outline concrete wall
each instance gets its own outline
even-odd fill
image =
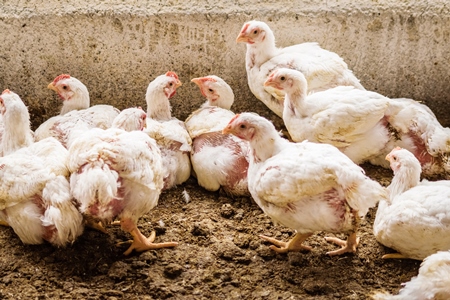
[[[57,74],[68,73],[84,82],[90,91],[92,104],[107,103],[122,108],[139,105],[145,107],[145,93],[148,83],[155,77],[169,70],[177,71],[183,84],[173,102],[173,115],[183,119],[203,101],[197,87],[189,82],[190,78],[211,74],[224,78],[232,87],[236,95],[234,111],[256,111],[272,119],[279,124],[280,120],[253,97],[247,86],[244,62],[246,46],[234,43],[244,21],[258,19],[267,22],[274,31],[279,46],[308,41],[318,41],[322,47],[336,52],[343,57],[365,87],[391,97],[408,97],[422,100],[430,106],[444,125],[450,126],[450,6],[447,1],[397,1],[343,0],[275,1],[253,0],[187,1],[167,0],[142,2],[137,0],[71,1],[68,5],[56,0],[29,0],[25,1],[3,1],[0,7],[0,89],[8,88],[18,93],[29,106],[34,126],[58,112],[59,104],[56,95],[45,87]]]

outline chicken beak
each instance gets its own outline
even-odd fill
[[[233,134],[234,132],[234,131],[231,125],[226,126],[222,131],[222,134]]]
[[[389,153],[387,156],[386,154],[385,160],[390,161],[391,157],[391,156]]]
[[[269,77],[264,83],[263,85],[266,86],[271,86],[273,82],[272,79],[272,77]]]
[[[196,84],[198,86],[200,86],[202,81],[201,82],[201,78],[194,78],[190,81]]]
[[[246,33],[240,33],[238,37],[236,39],[236,43],[243,42],[247,43],[251,41],[250,40],[245,34]]]
[[[47,88],[48,88],[56,92],[59,91],[57,89],[53,84],[53,82],[52,82],[48,84]]]
[[[181,85],[182,87],[182,84],[180,80],[177,80],[176,83],[176,88],[180,87]]]

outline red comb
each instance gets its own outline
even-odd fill
[[[229,122],[228,124],[230,124],[240,116],[240,114],[236,114]]]
[[[250,25],[250,23],[246,23],[243,27],[241,31],[241,33],[243,33],[247,30]]]
[[[164,75],[172,77],[176,79],[178,79],[178,77],[176,73],[172,71],[169,71]]]
[[[394,148],[391,152],[398,151],[398,150],[402,150],[402,148],[398,146]]]
[[[198,79],[200,79],[200,80],[204,82],[209,81],[214,82],[218,81],[214,78],[210,77],[203,77]]]
[[[71,78],[72,77],[68,74],[62,74],[58,76],[54,79],[53,83],[54,85],[59,81],[65,79]]]
[[[5,89],[2,93],[2,95],[8,93],[12,92],[8,89]]]

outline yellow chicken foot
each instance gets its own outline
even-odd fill
[[[154,249],[167,248],[178,246],[178,242],[154,243],[152,242],[155,240],[156,234],[154,231],[148,238],[143,235],[139,230],[136,225],[130,220],[121,220],[121,225],[123,230],[130,232],[133,237],[130,247],[124,252],[124,255],[128,255],[134,250],[141,252]],[[121,244],[123,243],[118,243]]]
[[[356,232],[359,226],[361,220],[358,214],[358,211],[354,210],[351,211],[351,212],[353,216],[352,223],[353,230],[352,231],[349,235],[346,242],[338,238],[332,237],[325,237],[326,242],[330,242],[338,245],[341,246],[341,249],[333,251],[327,252],[326,254],[331,256],[340,255],[348,252],[353,253],[355,253],[360,240],[358,236],[357,238]]]
[[[389,253],[391,254],[386,254],[382,256],[382,259],[406,259],[409,257],[406,257],[403,255],[399,253]]]
[[[10,227],[10,226],[6,221],[0,220],[0,226],[3,226]]]
[[[347,241],[342,240],[338,238],[332,237],[325,237],[325,241],[333,243],[336,244],[342,247],[341,249],[327,252],[326,254],[331,256],[340,255],[349,252],[354,254],[359,243],[360,238],[356,236],[356,232],[352,233],[348,236]]]
[[[296,234],[291,240],[287,242],[283,242],[273,238],[267,236],[261,235],[259,236],[263,239],[273,244],[269,248],[277,252],[278,253],[286,253],[290,251],[298,251],[305,250],[309,251],[312,249],[310,246],[302,245],[302,243],[312,234],[302,234],[296,233]]]

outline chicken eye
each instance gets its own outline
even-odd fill
[[[281,81],[285,81],[286,77],[285,79],[285,76],[281,76],[280,79]]]
[[[65,91],[67,89],[67,85],[63,85],[62,87]]]
[[[258,34],[258,30],[254,30],[253,33],[254,35]]]
[[[172,82],[170,83],[169,84],[170,87],[174,85],[173,84]]]
[[[241,124],[239,127],[242,129],[246,129],[246,125],[245,124]]]
[[[213,90],[214,89],[209,89],[209,93],[210,91],[212,94]]]
[[[392,157],[394,161],[397,161],[397,157],[395,156]]]

